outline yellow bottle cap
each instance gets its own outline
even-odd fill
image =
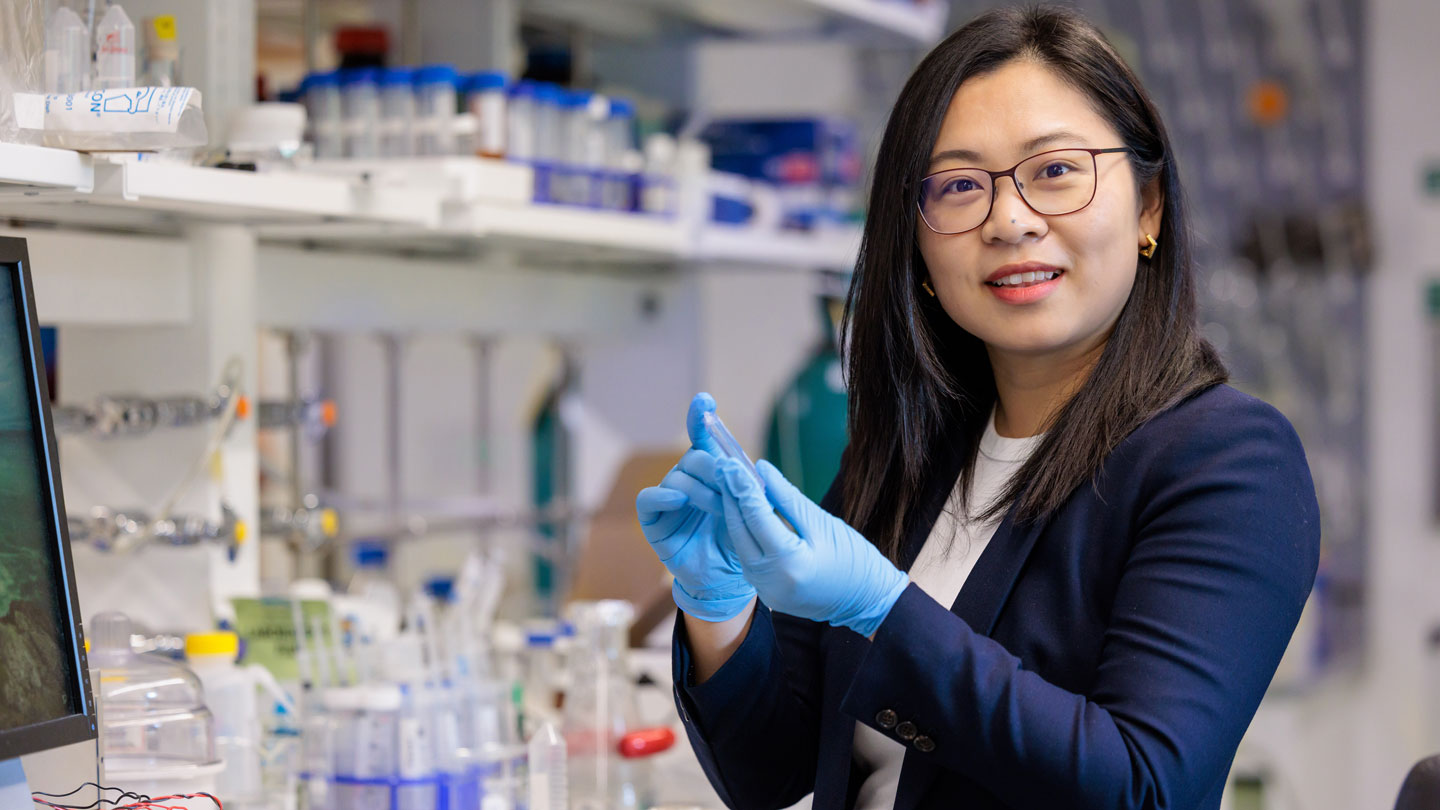
[[[170,40],[172,41],[176,39],[176,18],[172,15],[160,15],[152,18],[152,24],[157,38],[161,40]]]
[[[238,654],[239,642],[237,634],[227,631],[191,634],[186,635],[185,650],[187,657],[192,657],[198,655],[224,655],[233,658]]]

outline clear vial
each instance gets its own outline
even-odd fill
[[[608,116],[603,124],[604,146],[604,170],[601,183],[601,207],[610,210],[631,211],[636,207],[635,200],[633,166],[640,159],[635,146],[635,111],[632,103],[622,99],[612,99],[609,106]]]
[[[506,124],[506,155],[510,160],[529,163],[536,158],[535,136],[537,103],[536,95],[538,87],[534,82],[523,80],[512,85],[508,94]]]
[[[415,70],[407,68],[393,68],[384,70],[380,73],[379,80],[382,123],[380,154],[385,157],[407,157],[416,154],[416,134],[413,126],[416,115],[416,97],[414,87]]]
[[[372,69],[353,69],[342,72],[340,80],[345,129],[345,156],[352,158],[369,159],[377,157],[380,151],[379,127],[380,121],[380,105],[377,81],[379,71]]]
[[[335,159],[343,157],[345,148],[343,107],[338,73],[330,71],[308,75],[302,84],[302,92],[307,112],[315,157],[319,159]]]
[[[569,810],[569,800],[566,743],[553,723],[547,722],[538,729],[528,744],[529,784],[529,810]]]
[[[100,90],[134,87],[136,83],[136,29],[129,17],[120,5],[112,3],[97,25],[95,34],[96,48],[96,79],[93,88]]]
[[[456,153],[456,141],[454,127],[458,104],[457,88],[458,75],[453,67],[441,65],[418,68],[415,75],[416,118],[418,131],[416,153],[422,155],[451,155]]]
[[[78,15],[68,7],[59,6],[52,14],[46,28],[45,59],[46,93],[68,94],[86,92],[90,86],[90,42],[88,28]]]
[[[467,85],[467,108],[477,121],[477,132],[475,140],[475,153],[481,157],[498,158],[506,156],[508,131],[507,110],[507,77],[501,72],[482,72],[472,76]]]

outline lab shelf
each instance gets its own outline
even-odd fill
[[[846,270],[853,269],[857,257],[861,235],[859,227],[831,228],[808,233],[788,232],[758,232],[750,229],[718,226],[708,226],[700,230],[691,257],[697,261],[711,263],[733,263],[761,266]]]
[[[645,38],[659,31],[661,17],[678,18],[706,27],[734,33],[753,35],[793,34],[837,29],[858,39],[925,47],[938,41],[943,34],[950,4],[937,0],[771,0],[733,0],[721,3],[710,0],[532,0],[526,10],[558,18],[597,32],[621,38]]]
[[[71,151],[18,144],[0,143],[0,194],[20,193],[32,195],[42,190],[53,191],[86,192],[93,188],[94,178],[93,160],[89,155]]]
[[[533,179],[529,168],[497,160],[442,158],[392,162],[318,163],[299,171],[257,173],[165,162],[125,160],[39,147],[0,144],[0,216],[65,228],[115,230],[163,235],[182,233],[191,225],[220,224],[250,227],[262,241],[347,250],[383,250],[393,253],[445,254],[491,247],[518,254],[535,264],[737,264],[772,267],[849,269],[853,264],[859,240],[858,228],[802,234],[696,224],[682,218],[620,213],[528,202]]]

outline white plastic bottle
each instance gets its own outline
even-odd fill
[[[53,12],[46,28],[45,59],[46,93],[70,94],[88,91],[90,87],[90,44],[88,28],[78,15],[68,7],[60,6]]]
[[[569,810],[569,800],[566,743],[553,723],[546,722],[536,732],[528,744],[529,780],[529,810]]]
[[[224,762],[224,769],[216,781],[218,795],[241,802],[263,798],[263,788],[260,751],[261,729],[256,679],[252,673],[237,666],[235,660],[238,654],[238,637],[232,632],[189,634],[185,643],[187,662],[203,686],[205,701],[214,718],[216,753]]]
[[[414,85],[417,125],[419,131],[416,143],[416,155],[452,155],[456,152],[454,126],[458,103],[456,84],[459,78],[454,68],[447,65],[433,65],[420,68],[415,72]]]
[[[372,159],[379,156],[380,148],[379,132],[381,119],[379,91],[377,84],[378,70],[370,68],[357,68],[342,72],[340,82],[346,131],[345,150],[347,158]]]
[[[416,154],[416,137],[414,126],[416,115],[416,98],[413,85],[414,71],[408,68],[392,68],[381,71],[379,80],[382,116],[381,155],[385,157],[409,157]]]
[[[347,615],[359,625],[362,634],[377,642],[393,639],[398,633],[401,620],[401,597],[387,570],[389,554],[385,540],[373,539],[356,540],[353,547],[355,572],[347,588],[347,597],[356,597],[344,600]]]
[[[129,17],[119,4],[112,2],[97,25],[95,33],[96,51],[96,78],[93,89],[102,90],[133,87],[136,83],[136,29]]]
[[[467,85],[467,107],[477,120],[477,136],[475,140],[475,153],[481,157],[500,158],[505,156],[508,126],[507,117],[507,79],[504,73],[492,72],[478,73],[471,77]]]

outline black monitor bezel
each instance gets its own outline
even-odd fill
[[[35,439],[37,455],[45,460],[48,489],[52,498],[57,560],[64,581],[61,592],[73,642],[75,681],[68,685],[73,691],[74,705],[81,708],[81,713],[16,729],[0,730],[0,761],[96,739],[96,712],[91,690],[75,576],[60,478],[58,450],[53,425],[26,241],[22,238],[0,237],[0,271],[11,275],[15,291],[15,313],[20,322],[22,339],[29,344],[21,347],[34,387],[30,395],[33,416],[40,429]]]

